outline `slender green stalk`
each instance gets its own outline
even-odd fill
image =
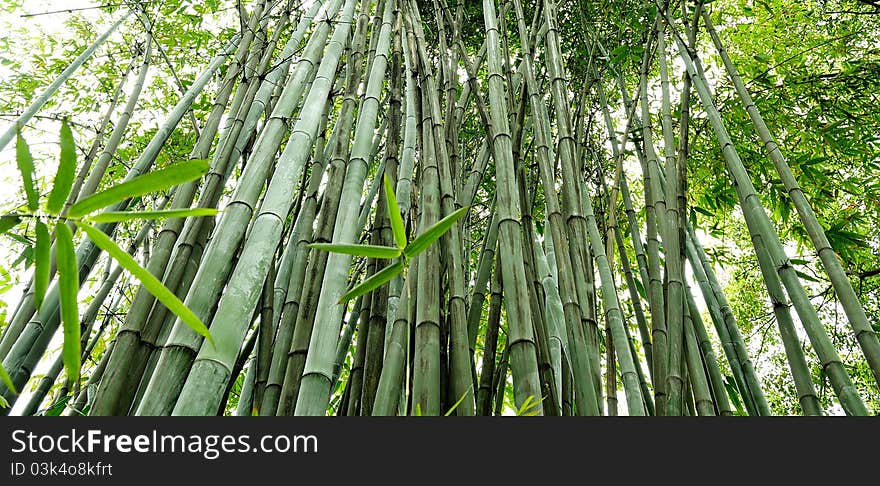
[[[251,359],[240,390],[235,412],[235,416],[251,416],[253,412],[254,396],[254,391],[256,376],[256,368],[254,365],[254,359]]]
[[[771,258],[762,236],[757,234],[751,234],[762,276],[769,296],[785,350],[798,398],[805,415],[821,415],[821,406],[814,388],[809,366],[804,355],[803,347],[800,338],[797,334],[790,311],[791,307],[783,288],[778,275],[772,265]]]
[[[684,353],[687,365],[687,375],[692,389],[696,412],[702,416],[711,416],[716,415],[712,393],[708,383],[706,373],[704,369],[698,344],[691,314],[686,311],[684,326]]]
[[[688,314],[695,333],[695,338],[705,365],[707,369],[712,391],[713,400],[720,415],[727,416],[734,414],[728,398],[728,393],[710,340],[699,311],[694,300],[693,294],[689,286],[685,287],[688,306]]]
[[[572,256],[576,254],[565,230],[566,229],[562,211],[556,198],[554,162],[555,158],[551,148],[549,119],[536,82],[530,56],[523,61],[524,74],[535,124],[538,160],[545,194],[546,213],[549,223],[552,238],[544,241],[553,250],[554,260],[559,286],[559,292],[563,307],[567,337],[569,348],[565,350],[572,361],[571,365],[577,385],[575,389],[579,415],[599,415],[598,400],[595,392],[596,386],[593,375],[589,372],[590,368],[588,341],[581,323],[583,317],[581,309],[577,282],[581,281],[575,268]],[[567,205],[566,214],[579,214],[580,211],[568,204],[570,198],[576,197],[571,182],[563,185]],[[520,37],[526,38],[524,18],[520,1],[514,0]],[[569,173],[565,168],[571,164],[563,164],[564,179]]]
[[[855,293],[838,256],[831,246],[823,229],[786,161],[780,148],[771,134],[765,122],[722,43],[712,23],[708,12],[703,11],[702,17],[707,29],[740,98],[762,142],[765,153],[774,165],[786,191],[793,203],[823,265],[847,317],[874,376],[876,382],[880,386],[880,343],[874,330],[868,320],[861,302]]]
[[[583,210],[589,231],[590,241],[600,278],[602,299],[608,324],[611,328],[614,341],[621,343],[628,342],[624,328],[624,324],[614,280],[609,263],[605,254],[604,240],[599,232],[592,205],[592,201],[584,184],[582,184],[581,194],[583,195]],[[627,400],[627,407],[629,415],[646,415],[646,410],[642,401],[639,381],[631,354],[629,346],[617,346],[617,354],[623,385]]]
[[[372,299],[367,298],[365,303],[360,307],[358,317],[358,327],[357,340],[349,374],[348,387],[347,385],[349,396],[347,406],[346,415],[351,416],[356,416],[361,415],[361,404],[363,385],[363,379],[366,356],[367,341],[369,337],[369,325],[370,307]]]
[[[420,272],[416,290],[415,341],[413,373],[413,407],[418,407],[423,415],[435,416],[440,415],[441,387],[441,368],[440,275],[440,249],[433,244],[418,257]],[[421,201],[420,205],[421,215],[419,226],[425,228],[432,226],[440,219],[439,210],[439,172],[434,151],[433,134],[430,123],[423,120],[421,124],[423,145],[423,156],[421,162]]]
[[[351,256],[332,252],[328,258],[316,314],[314,328],[310,341],[295,411],[295,415],[325,415],[329,400],[335,346],[339,335],[339,327],[345,307],[337,302],[345,291]],[[371,145],[380,103],[380,93],[384,82],[391,42],[391,31],[394,14],[394,0],[385,4],[376,52],[367,80],[364,99],[358,114],[351,154],[347,167],[340,201],[359,201],[362,193],[371,152]],[[354,204],[340,204],[334,228],[334,243],[355,243],[357,229],[355,224],[358,206]]]
[[[449,283],[449,293],[448,300],[450,320],[450,373],[452,400],[456,403],[461,396],[465,397],[455,409],[456,415],[474,415],[475,400],[471,371],[465,294],[464,259],[462,247],[461,224],[456,222],[443,236],[441,242]],[[440,195],[441,217],[449,216],[462,207],[456,202],[448,144],[445,141],[446,130],[442,124],[443,114],[438,96],[439,88],[433,70],[429,68],[431,60],[427,55],[422,23],[419,19],[418,12],[414,7],[413,14],[415,19],[414,26],[417,42],[416,46],[422,66],[422,71],[427,81],[426,92],[429,101],[431,128],[435,145],[435,156],[437,160]],[[451,87],[451,76],[447,69],[445,75]],[[441,43],[442,48],[445,38]]]
[[[377,390],[375,401],[372,408],[372,415],[379,416],[392,416],[398,411],[406,373],[406,365],[407,347],[409,340],[411,313],[410,296],[413,291],[413,282],[417,282],[420,259],[416,259],[410,266],[402,286],[399,304],[391,332],[391,338],[387,347]]]
[[[646,155],[643,170],[647,228],[647,249],[649,280],[650,309],[652,322],[652,338],[654,358],[653,384],[658,415],[667,415],[667,389],[669,359],[668,352],[668,333],[666,323],[667,315],[665,302],[659,249],[660,239],[664,238],[666,215],[666,205],[660,181],[660,171],[654,146],[654,139],[647,95],[647,73],[650,57],[650,49],[647,49],[643,60],[640,81],[640,98],[643,147]]]
[[[339,381],[342,368],[352,342],[352,337],[357,326],[357,322],[363,302],[363,296],[360,296],[356,302],[351,312],[348,320],[337,344],[336,356],[334,364],[334,375],[336,378],[334,381],[334,389]]]
[[[750,415],[760,415],[763,406],[755,405],[762,401],[763,393],[754,373],[754,369],[747,353],[742,355],[740,350],[745,350],[744,343],[740,344],[741,336],[738,331],[736,320],[711,265],[694,233],[688,227],[687,243],[688,259],[695,278],[697,281],[718,335],[737,387],[743,399],[745,407]]]
[[[773,265],[780,277],[822,363],[845,412],[852,415],[868,415],[867,410],[845,369],[839,356],[833,346],[793,267],[785,254],[782,244],[759,199],[746,170],[728,135],[720,115],[715,107],[702,71],[697,69],[698,61],[690,57],[680,39],[676,37],[681,57],[693,81],[722,149],[726,165],[735,184],[747,225],[754,234],[760,234],[765,241]]]
[[[477,402],[476,415],[489,416],[492,412],[491,405],[495,388],[493,381],[495,377],[497,348],[499,335],[502,298],[501,276],[503,271],[502,266],[496,261],[490,286],[491,290],[488,309],[486,333],[484,344],[480,377],[477,395]]]
[[[613,122],[604,89],[601,83],[597,83],[596,88],[601,104],[609,140],[612,148],[612,154],[616,160],[617,183],[624,205],[624,209],[630,229],[630,236],[636,256],[642,282],[649,282],[647,262],[641,237],[625,175],[622,169],[622,156],[616,136]],[[630,299],[638,326],[649,372],[653,374],[653,347],[651,341],[650,333],[627,254],[624,244],[623,236],[620,231],[613,231],[615,240],[620,254],[620,261],[630,294]],[[601,182],[605,195],[610,198],[604,178]],[[635,107],[628,102],[626,108],[628,112]],[[624,145],[629,131],[624,130]],[[630,119],[636,118],[632,112]]]
[[[605,383],[606,389],[606,416],[618,416],[617,383],[617,371],[615,363],[615,348],[610,326],[606,325],[605,331],[606,371],[606,379]]]
[[[283,226],[292,205],[288,193],[290,187],[295,186],[301,175],[315,141],[329,91],[333,87],[338,65],[350,28],[346,22],[354,8],[354,0],[346,3],[339,23],[325,51],[290,137],[276,165],[260,210],[255,219],[225,291],[211,325],[215,346],[202,343],[173,411],[173,415],[199,415],[210,409],[216,410],[220,396],[228,381],[247,328],[245,316],[253,314],[276,247],[280,242]]]
[[[667,406],[667,415],[681,415],[678,406],[684,383],[679,365],[684,349],[684,276],[681,240],[682,230],[679,225],[684,208],[679,207],[679,201],[683,200],[678,182],[678,159],[675,148],[671,114],[667,63],[666,58],[665,30],[661,29],[657,37],[657,54],[660,73],[662,98],[661,109],[661,125],[663,134],[666,177],[666,185],[664,195],[667,202],[665,218],[666,227],[664,241],[667,284],[666,326],[667,338],[667,356],[668,360],[666,390],[668,399]]]
[[[115,415],[128,413],[146,370],[154,347],[162,343],[156,342],[166,315],[164,306],[155,303],[153,295],[144,288],[139,288],[117,339],[117,351],[108,368],[108,379],[101,382],[92,411],[93,415]],[[181,273],[187,268],[186,262],[195,243],[190,244],[185,255],[181,254],[181,242],[191,241],[203,226],[203,221],[211,218],[172,218],[165,221],[154,245],[154,255],[147,267],[150,273],[162,279],[164,284],[173,291],[177,290]],[[227,72],[207,122],[191,154],[192,158],[207,158],[220,119],[222,115],[242,59],[246,52],[240,44],[235,54],[236,60]],[[229,165],[222,154],[228,154],[221,143],[213,158],[210,172],[205,178],[197,207],[215,207],[220,193],[216,186],[221,186]],[[194,183],[184,185],[171,206],[176,209],[188,208],[191,204],[198,186]],[[232,103],[233,110],[237,112],[247,90],[244,82]],[[228,126],[221,136],[222,141],[229,133]],[[248,43],[252,40],[249,34],[243,40]],[[176,243],[178,251],[174,252]]]
[[[504,100],[505,96],[499,46],[499,37],[494,0],[483,0],[483,16],[487,34],[487,62],[489,71],[488,80],[490,99],[490,115],[495,131],[492,142],[496,174],[496,183],[499,224],[500,263],[508,269],[502,276],[504,292],[507,297],[507,309],[510,363],[514,381],[515,401],[517,408],[530,397],[533,401],[541,397],[536,354],[536,346],[530,323],[529,297],[526,285],[521,232],[518,216],[520,211],[507,110]],[[535,410],[540,413],[543,407],[539,405]]]
[[[472,372],[476,377],[475,350],[484,303],[486,299],[487,284],[489,283],[496,254],[497,245],[498,227],[495,210],[494,199],[492,202],[488,226],[482,244],[482,248],[477,265],[477,269],[474,278],[475,282],[472,288],[468,317],[468,324],[469,344],[473,369]],[[474,386],[478,386],[476,379]]]

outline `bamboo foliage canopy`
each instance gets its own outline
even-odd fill
[[[12,1],[0,20],[11,33],[0,45],[0,164],[6,167],[0,209],[0,408],[7,415],[874,415],[880,412],[880,188],[875,174],[880,170],[880,11],[860,0],[537,0],[306,0],[195,1],[175,0],[32,12]]]

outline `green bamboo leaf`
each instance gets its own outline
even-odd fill
[[[218,211],[212,208],[194,208],[192,209],[180,209],[132,212],[130,211],[109,211],[97,214],[89,218],[91,221],[99,223],[114,222],[145,219],[158,219],[182,217],[209,216],[216,215]]]
[[[469,207],[463,207],[437,222],[413,240],[403,251],[407,258],[412,258],[419,254],[441,237],[447,231],[448,231],[455,222],[467,213]]]
[[[804,280],[810,281],[813,282],[821,282],[818,279],[803,272],[796,270],[796,272],[797,276]]]
[[[77,301],[79,282],[77,259],[74,247],[72,230],[63,222],[59,222],[56,226],[56,247],[61,317],[64,337],[62,351],[62,359],[67,373],[68,385],[71,386],[79,380],[81,347],[80,328]]]
[[[358,256],[388,259],[399,257],[401,253],[400,249],[391,247],[372,245],[342,244],[315,243],[308,245],[309,247],[330,252],[340,253]]]
[[[67,199],[74,181],[76,168],[76,148],[71,129],[66,119],[62,123],[60,135],[60,160],[58,169],[55,176],[52,189],[48,197],[47,205],[47,209],[50,214],[56,215],[60,213]]]
[[[639,294],[643,299],[647,300],[647,297],[645,289],[642,283],[639,279],[634,278],[634,283],[635,281],[636,288]]]
[[[61,416],[65,408],[71,397],[69,395],[59,399],[57,402],[53,404],[44,412],[43,416]]]
[[[198,178],[207,172],[209,168],[209,160],[193,160],[172,165],[165,168],[135,178],[88,197],[74,204],[67,213],[70,218],[78,218],[123,200],[166,189]]]
[[[731,378],[726,376],[724,378],[724,383],[728,396],[731,400],[736,408],[739,414],[744,414],[743,406],[740,400],[740,396],[738,391],[735,385],[731,383]]]
[[[404,267],[404,261],[402,260],[391,265],[376,273],[358,285],[341,297],[338,303],[342,304],[351,299],[365,294],[379,287],[390,280],[396,275],[402,271]]]
[[[536,409],[540,404],[543,400],[543,398],[539,399],[535,399],[533,395],[529,395],[524,401],[519,408],[516,413],[517,416],[536,416],[540,411]]]
[[[445,416],[451,416],[456,409],[464,400],[468,395],[469,393],[467,390],[452,406],[444,415]]]
[[[0,234],[4,234],[4,233],[18,224],[21,220],[21,217],[9,215],[0,216]]]
[[[28,203],[28,207],[30,211],[35,212],[38,208],[38,202],[39,196],[36,190],[34,182],[34,175],[35,171],[34,166],[33,159],[28,146],[21,134],[19,126],[17,134],[16,149],[16,160],[22,179]]]
[[[213,345],[213,339],[204,323],[188,308],[166,287],[154,276],[148,271],[137,263],[131,255],[124,251],[108,236],[100,230],[84,222],[77,222],[77,224],[96,245],[105,251],[143,284],[146,289],[150,292],[164,305],[197,333],[203,336]]]
[[[692,206],[692,209],[700,213],[709,217],[714,217],[714,213],[711,212],[701,207],[697,206]]]
[[[406,235],[404,223],[400,214],[399,208],[396,196],[387,175],[384,175],[384,181],[385,191],[387,202],[387,207],[390,219],[392,229],[396,244],[402,251],[406,246]]]
[[[51,257],[51,241],[49,232],[47,227],[43,222],[38,220],[36,224],[35,266],[34,283],[34,296],[36,308],[40,309],[47,289],[50,277]]]
[[[19,394],[13,383],[10,377],[4,367],[0,363],[0,378],[4,383],[14,394]],[[3,408],[8,408],[8,404]]]

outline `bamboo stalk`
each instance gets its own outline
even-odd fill
[[[449,286],[448,302],[450,318],[450,365],[452,402],[458,402],[460,397],[464,396],[455,410],[455,414],[462,416],[474,415],[475,400],[470,362],[470,353],[465,295],[464,260],[461,240],[461,224],[456,222],[441,238],[441,248],[445,257]],[[440,190],[439,200],[442,217],[449,216],[462,206],[457,205],[454,188],[451,162],[447,143],[445,141],[446,130],[442,123],[442,111],[437,93],[437,83],[432,76],[433,70],[427,68],[429,60],[424,49],[424,35],[421,31],[421,21],[416,21],[415,26],[418,50],[423,72],[426,77],[433,135],[438,168],[438,175]],[[447,71],[446,76],[448,83],[452,85],[452,75]],[[414,10],[414,16],[418,19],[418,12]]]
[[[659,180],[660,172],[654,145],[653,132],[647,96],[647,73],[650,57],[650,49],[646,49],[640,79],[640,102],[642,113],[642,135],[644,150],[646,155],[643,169],[646,215],[647,237],[647,250],[649,281],[650,309],[652,321],[652,338],[654,357],[653,381],[658,415],[666,415],[668,410],[667,401],[667,389],[669,359],[668,350],[668,333],[666,324],[667,314],[664,293],[659,252],[660,240],[664,238],[666,211],[666,204]]]
[[[113,415],[127,413],[146,369],[154,347],[160,344],[157,339],[166,315],[164,306],[156,305],[154,296],[144,288],[139,288],[118,338],[117,355],[111,357],[108,374],[111,378],[104,380],[98,390],[92,412],[96,415]],[[202,223],[208,218],[173,218],[166,221],[159,233],[154,249],[154,255],[146,269],[152,274],[162,279],[164,284],[174,292],[178,289],[182,272],[188,267],[189,253],[196,244],[194,240],[203,228],[209,226]],[[221,191],[217,188],[223,185],[229,171],[228,152],[224,147],[228,136],[236,136],[228,124],[222,133],[220,145],[214,155],[210,172],[206,175],[197,207],[216,207]],[[196,146],[191,154],[192,158],[207,158],[210,146],[226,105],[238,68],[233,67],[228,71],[205,127]],[[190,206],[196,190],[196,183],[186,185],[173,202],[172,208],[185,208]],[[248,92],[247,83],[243,83],[232,102],[232,111],[239,112]],[[245,52],[240,45],[235,54],[238,65]],[[250,43],[251,38],[249,34],[243,41]],[[245,67],[246,76],[249,70]]]
[[[232,274],[211,325],[215,346],[202,344],[172,413],[176,415],[199,414],[208,407],[217,407],[218,395],[226,385],[246,330],[242,317],[254,312],[259,293],[268,273],[271,257],[280,241],[283,224],[291,208],[291,202],[287,193],[300,177],[315,140],[324,109],[323,102],[333,86],[339,61],[350,27],[346,22],[354,8],[354,2],[349,0],[344,7],[342,18],[328,44],[303,104],[298,119],[292,128],[290,138],[276,164],[275,170],[264,196],[262,208],[255,218],[250,234],[246,240],[235,269]]]
[[[361,415],[361,404],[363,384],[363,378],[366,355],[367,342],[369,335],[369,322],[371,299],[365,298],[365,303],[359,308],[357,341],[348,380],[347,386],[349,394],[346,415],[351,416],[356,416]]]
[[[707,30],[721,58],[727,72],[762,142],[765,153],[773,163],[787,193],[791,199],[810,238],[836,293],[874,377],[875,381],[880,385],[880,343],[866,316],[864,309],[849,280],[838,256],[831,246],[823,229],[786,161],[782,153],[724,47],[712,23],[708,12],[703,10],[702,15]]]
[[[612,148],[612,154],[615,159],[615,168],[617,175],[617,187],[621,194],[627,221],[630,227],[630,236],[636,256],[642,282],[648,282],[648,273],[647,262],[640,234],[625,175],[622,169],[623,158],[615,133],[614,126],[604,89],[601,83],[596,83],[596,88],[601,104],[609,140]],[[620,231],[616,231],[616,217],[612,229],[620,256],[620,261],[629,291],[634,314],[638,325],[649,372],[653,375],[653,347],[643,308],[638,293],[628,256],[625,249],[623,237]],[[631,114],[627,124],[636,117],[629,102],[625,100],[625,108]],[[604,194],[610,199],[607,186],[603,178],[601,182]],[[623,143],[625,145],[629,130],[624,130]],[[624,100],[628,99],[624,91]]]
[[[690,287],[686,286],[686,297],[688,305],[688,311],[695,334],[696,341],[708,374],[714,403],[719,414],[728,416],[734,414],[728,398],[728,393],[711,343],[698,308],[697,307]]]
[[[405,280],[402,285],[400,299],[391,333],[391,338],[387,347],[379,381],[375,401],[372,408],[372,415],[379,416],[390,416],[399,411],[399,401],[404,390],[404,382],[406,370],[407,345],[409,341],[408,335],[410,330],[411,314],[410,295],[413,291],[413,283],[418,282],[419,266],[420,260],[416,258],[410,266]]]
[[[526,57],[523,62],[524,75],[535,125],[539,166],[545,194],[546,211],[552,238],[545,241],[553,254],[565,320],[567,339],[569,343],[568,355],[572,361],[571,366],[577,385],[574,387],[579,415],[599,415],[598,400],[595,392],[596,384],[593,376],[590,372],[590,362],[587,341],[581,322],[583,318],[580,305],[582,292],[578,289],[579,275],[572,258],[576,253],[569,245],[574,245],[565,233],[566,228],[562,212],[556,199],[555,176],[553,168],[555,156],[551,150],[549,120],[545,105],[541,101],[530,57]],[[563,185],[566,204],[566,215],[580,213],[568,203],[575,194],[571,182]],[[525,24],[520,0],[514,0],[520,37],[525,37]],[[567,177],[570,164],[563,164],[563,179]]]
[[[506,106],[504,102],[504,91],[499,45],[497,20],[493,0],[483,0],[483,16],[487,34],[488,83],[490,96],[490,115],[495,131],[492,144],[495,161],[497,200],[498,205],[500,258],[503,265],[510,270],[502,275],[503,287],[508,298],[507,311],[511,370],[513,375],[515,401],[517,408],[530,397],[534,401],[541,397],[536,354],[536,346],[529,320],[530,316],[523,258],[521,230],[517,216],[520,211],[512,153],[511,138]],[[540,414],[543,407],[538,405],[535,410]]]
[[[679,365],[684,349],[684,319],[683,266],[680,223],[684,208],[679,205],[684,201],[678,179],[678,160],[675,147],[671,115],[668,74],[666,59],[665,31],[661,28],[657,36],[657,53],[661,83],[661,126],[663,135],[666,178],[665,197],[666,201],[664,249],[667,283],[666,327],[667,337],[667,357],[668,361],[666,391],[668,399],[667,406],[667,415],[675,416],[681,414],[678,404],[684,383]]]
[[[864,415],[868,413],[828,336],[785,253],[781,242],[762,206],[740,158],[731,141],[713,101],[702,72],[695,67],[699,62],[690,57],[680,40],[676,37],[681,57],[693,81],[722,149],[726,165],[734,181],[747,224],[752,232],[768,239],[766,243],[773,265],[780,277],[828,375],[846,413],[854,415]]]
[[[711,416],[716,415],[713,397],[703,366],[694,328],[694,324],[690,312],[685,313],[684,332],[684,338],[685,342],[684,353],[687,365],[686,369],[688,376],[690,385],[692,389],[696,412],[701,416]]]
[[[763,393],[748,355],[740,353],[746,349],[741,341],[736,320],[711,265],[694,233],[688,228],[687,244],[688,258],[695,278],[699,285],[714,325],[718,334],[737,387],[741,394],[746,408],[750,415],[760,415],[763,407],[756,404],[762,401]]]
[[[589,231],[590,241],[600,276],[601,285],[600,289],[606,317],[615,341],[621,343],[628,342],[624,328],[623,318],[610,265],[605,254],[604,241],[598,230],[590,196],[585,185],[582,182],[583,210]],[[627,399],[627,407],[629,415],[646,415],[646,410],[642,402],[640,385],[631,354],[629,346],[617,346],[617,354],[621,372],[621,377]]]
[[[351,261],[351,255],[332,253],[328,258],[316,315],[314,329],[310,341],[295,411],[296,415],[324,415],[328,405],[336,343],[339,333],[339,324],[345,309],[337,302],[345,290],[348,268]],[[393,0],[387,2],[384,9],[375,58],[367,77],[365,96],[355,126],[355,135],[342,189],[341,201],[359,200],[364,185],[371,148],[371,143],[380,103],[379,97],[385,77],[391,41],[391,29],[394,15]],[[352,204],[346,205],[340,204],[334,228],[334,242],[353,243],[356,238],[357,205]]]
[[[292,112],[300,100],[305,89],[306,80],[313,76],[317,57],[323,48],[329,26],[317,29],[305,51],[305,58],[300,61],[294,74],[288,82],[277,105],[256,143],[230,203],[225,210],[214,233],[224,235],[224,239],[214,239],[208,248],[184,302],[195,312],[206,320],[210,320],[219,292],[219,286],[225,283],[232,265],[231,255],[235,254],[241,242],[253,211],[253,207],[267,178],[270,167]],[[200,337],[178,320],[174,324],[164,345],[137,412],[143,415],[161,415],[170,413],[197,351]],[[329,15],[330,6],[320,15]],[[247,313],[246,321],[251,314]]]

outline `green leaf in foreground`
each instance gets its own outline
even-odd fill
[[[92,242],[105,251],[124,268],[140,281],[142,285],[173,313],[196,332],[204,337],[213,345],[213,340],[207,328],[197,316],[151,273],[137,263],[132,256],[123,250],[108,236],[100,230],[88,224],[81,222],[76,222],[77,226],[85,232]]]
[[[467,213],[469,207],[463,207],[442,219],[426,230],[412,241],[403,251],[407,258],[412,258],[423,251],[438,239],[455,224],[455,222]]]
[[[813,282],[821,282],[818,279],[803,272],[799,271],[796,270],[796,273],[801,279]]]
[[[731,400],[736,408],[739,414],[744,414],[743,406],[738,392],[735,386],[731,382],[731,378],[724,376],[724,383],[728,396]]]
[[[38,220],[36,223],[35,268],[34,281],[34,296],[36,308],[40,310],[50,279],[51,255],[51,241],[49,232],[47,227],[43,222]]]
[[[67,215],[72,218],[78,218],[121,201],[146,194],[164,190],[182,183],[196,179],[206,173],[209,168],[209,160],[193,160],[172,165],[165,168],[142,175],[131,180],[112,187],[81,200],[72,206]]]
[[[35,212],[38,208],[38,201],[39,197],[34,184],[34,174],[35,172],[32,155],[26,142],[22,136],[19,128],[16,141],[16,160],[22,179],[28,203],[28,207],[30,211]]]
[[[212,208],[195,208],[191,209],[178,209],[151,211],[141,211],[137,212],[127,211],[109,211],[97,214],[89,218],[91,221],[100,223],[147,219],[157,219],[216,215],[218,211]]]
[[[313,243],[308,247],[326,251],[373,258],[380,258],[389,259],[398,257],[401,253],[400,249],[391,247],[372,245],[342,244]]]
[[[406,235],[404,223],[400,213],[397,199],[387,174],[384,177],[384,185],[388,211],[392,230],[397,247],[401,249],[406,248]]]
[[[639,294],[642,298],[647,300],[647,297],[645,289],[642,283],[639,279],[634,278],[635,285],[637,290]]]
[[[47,205],[47,209],[50,214],[56,215],[61,212],[67,199],[74,181],[76,168],[76,149],[71,129],[66,119],[62,123],[60,135],[60,158],[59,167],[56,173],[52,189],[48,197]]]
[[[451,416],[459,405],[463,402],[470,392],[469,391],[465,391],[459,399],[444,415],[445,416]]]
[[[56,402],[51,405],[44,413],[43,416],[61,416],[67,404],[71,399],[70,394],[61,398]]]
[[[537,409],[537,408],[544,399],[535,400],[533,395],[529,395],[520,406],[516,413],[517,416],[534,416],[539,414],[541,410]]]
[[[5,215],[0,217],[0,234],[4,233],[18,224],[21,220],[21,218],[17,216]]]
[[[19,394],[15,387],[10,377],[4,367],[0,363],[0,378],[3,382],[14,394]],[[8,402],[6,407],[8,409]]]
[[[379,287],[390,280],[396,275],[402,271],[404,267],[404,261],[401,260],[393,264],[376,273],[358,285],[341,297],[338,303],[342,304],[353,298],[363,295]]]
[[[79,381],[81,347],[80,342],[80,325],[78,312],[77,297],[79,286],[78,266],[71,229],[63,222],[59,222],[56,226],[56,244],[58,280],[62,323],[64,337],[62,351],[62,359],[67,373],[68,385],[72,386]]]

